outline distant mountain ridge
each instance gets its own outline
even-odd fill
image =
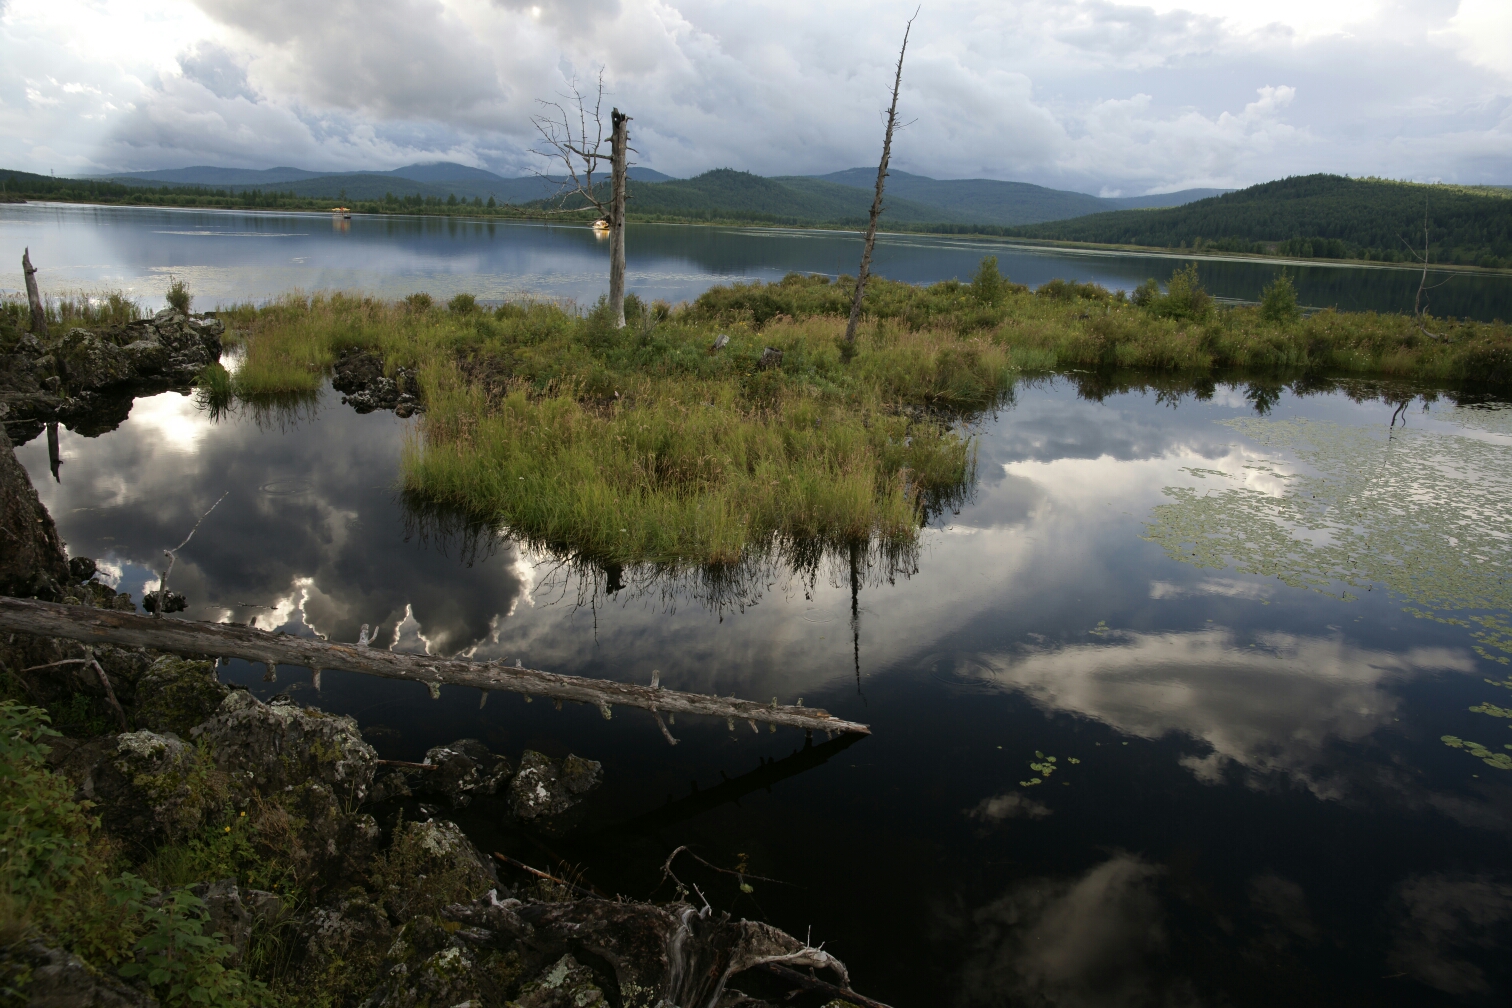
[[[952,216],[941,221],[967,218],[970,223],[1011,226],[1078,217],[1113,210],[1176,206],[1233,191],[1224,189],[1189,189],[1174,193],[1135,197],[1104,198],[1073,191],[1056,190],[1028,183],[983,179],[940,180],[893,170],[888,175],[885,192],[888,197],[898,197],[950,211]],[[859,167],[810,178],[873,191],[877,168]]]
[[[560,192],[560,182],[537,177],[505,178],[487,170],[450,162],[434,162],[381,171],[318,172],[292,167],[245,169],[204,166],[107,175],[98,178],[147,187],[197,185],[238,190],[275,190],[301,197],[357,201],[409,196],[487,200],[516,205],[539,204]],[[860,167],[818,176],[767,177],[721,168],[690,179],[677,179],[645,167],[631,167],[631,181],[660,183],[655,192],[642,188],[633,194],[633,212],[710,219],[772,219],[822,223],[852,221],[867,215],[877,169]],[[1106,198],[1025,183],[983,179],[941,180],[893,170],[887,181],[884,219],[895,223],[1011,226],[1065,219],[1127,208],[1176,206],[1229,190],[1195,189],[1155,196]]]
[[[345,198],[351,200],[382,199],[386,194],[467,198],[495,198],[496,202],[520,204],[550,197],[559,187],[559,183],[534,176],[507,178],[486,170],[451,162],[437,162],[411,165],[386,171],[318,172],[292,167],[279,167],[258,170],[204,166],[104,175],[93,178],[146,187],[195,185],[238,190],[275,190],[313,198]],[[672,178],[651,168],[631,167],[630,176],[633,181],[658,182]]]

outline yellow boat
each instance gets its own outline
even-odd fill
[[[609,220],[600,218],[592,223],[592,228],[597,231],[608,231],[610,228]]]
[[[350,208],[342,207],[331,208],[331,213],[339,214],[346,219],[350,219],[351,215]]]

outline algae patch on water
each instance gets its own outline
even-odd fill
[[[1163,490],[1172,502],[1155,507],[1145,535],[1173,558],[1200,567],[1233,567],[1244,573],[1273,576],[1287,584],[1351,598],[1350,592],[1384,589],[1406,602],[1407,613],[1471,629],[1474,650],[1485,659],[1507,664],[1512,661],[1512,586],[1508,562],[1512,536],[1512,445],[1469,432],[1512,433],[1512,411],[1459,408],[1440,415],[1467,433],[1415,429],[1361,428],[1304,420],[1235,419],[1222,422],[1268,450],[1288,455],[1292,464],[1267,459],[1246,465],[1242,473],[1208,469],[1185,469],[1206,488],[1171,486]]]
[[[1512,586],[1508,563],[1512,534],[1512,512],[1504,504],[1512,494],[1512,446],[1461,434],[1413,429],[1359,428],[1300,419],[1274,421],[1244,417],[1223,423],[1268,449],[1288,453],[1299,466],[1266,459],[1245,466],[1243,474],[1211,469],[1187,469],[1207,487],[1165,487],[1170,503],[1155,507],[1145,537],[1160,544],[1171,557],[1201,567],[1234,567],[1242,572],[1275,577],[1287,584],[1341,595],[1383,587],[1408,602],[1412,614],[1476,627],[1477,653],[1506,664],[1512,651]],[[1253,486],[1265,482],[1281,489],[1270,493]],[[1245,485],[1211,486],[1214,481],[1243,481]]]

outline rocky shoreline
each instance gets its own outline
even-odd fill
[[[524,751],[517,764],[472,738],[433,748],[419,765],[381,761],[354,721],[276,695],[267,702],[217,680],[217,661],[15,634],[0,642],[6,717],[24,720],[46,710],[62,735],[45,740],[45,758],[12,771],[66,794],[98,822],[97,828],[63,839],[135,915],[93,936],[73,918],[42,913],[48,886],[92,886],[92,879],[39,882],[13,860],[4,862],[7,908],[30,907],[0,928],[0,989],[7,1005],[133,1008],[190,1003],[154,950],[152,928],[176,927],[196,943],[204,971],[229,991],[210,1003],[411,1008],[731,1008],[772,1004],[821,1005],[848,980],[840,962],[775,928],[679,900],[662,904],[592,897],[556,880],[508,881],[445,813],[490,797],[519,829],[544,837],[567,835],[605,772],[596,761]],[[0,592],[107,608],[134,609],[133,600],[97,580],[91,560],[69,557],[5,435],[0,434],[0,510],[12,542],[0,557]],[[73,337],[70,374],[120,374],[117,364],[156,352],[98,337]],[[161,313],[152,331],[196,334],[155,373],[180,375],[210,350],[211,327]],[[41,814],[0,781],[0,823],[15,824]],[[88,903],[69,888],[64,903]],[[37,404],[52,391],[25,392]]]
[[[35,436],[47,422],[60,422],[89,435],[112,429],[126,417],[135,395],[191,386],[205,367],[220,360],[224,323],[212,314],[189,314],[167,307],[146,319],[94,328],[70,327],[42,339],[31,333],[6,333],[0,341],[0,403],[7,407],[6,425],[13,441],[23,442]]]

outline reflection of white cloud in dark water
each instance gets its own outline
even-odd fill
[[[1210,753],[1182,761],[1198,778],[1216,783],[1231,765],[1258,774],[1285,773],[1302,782],[1320,797],[1342,798],[1349,787],[1325,761],[1325,749],[1336,741],[1357,742],[1396,719],[1401,701],[1388,687],[1402,680],[1437,670],[1474,674],[1477,663],[1464,651],[1422,647],[1402,652],[1362,649],[1343,641],[1272,633],[1259,638],[1260,647],[1237,647],[1228,631],[1148,634],[1119,632],[1116,646],[1084,645],[999,657],[994,679],[1000,686],[1020,690],[1045,708],[1095,718],[1127,734],[1154,740],[1177,732],[1207,744]]]
[[[1433,988],[1478,1004],[1506,1003],[1492,1000],[1494,989],[1483,968],[1469,958],[1479,951],[1512,946],[1512,885],[1484,876],[1436,873],[1408,878],[1397,886],[1389,909],[1394,921],[1395,941],[1389,960],[1390,966]]]
[[[966,1005],[1053,1005],[1065,1008],[1099,1008],[1105,1006],[1197,1004],[1197,1000],[1185,985],[1157,975],[1159,960],[1167,945],[1167,930],[1155,883],[1162,870],[1135,855],[1119,854],[1072,880],[1038,878],[1024,881],[970,915],[974,946],[960,977],[961,999]]]

